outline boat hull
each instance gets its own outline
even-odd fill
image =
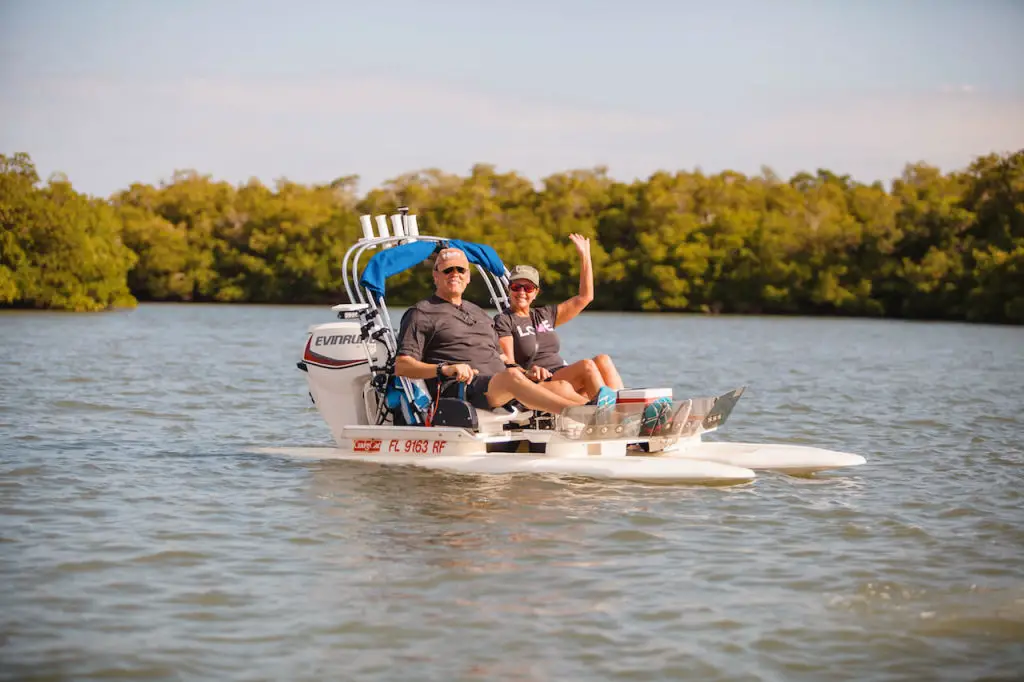
[[[365,454],[334,448],[264,448],[259,452],[307,459],[359,461],[394,466],[411,466],[457,473],[485,475],[526,473],[584,477],[594,479],[631,481],[661,484],[733,484],[749,482],[757,476],[752,469],[702,460],[665,456],[593,456],[565,457],[521,454],[441,455]]]
[[[516,438],[543,444],[544,453],[526,459],[572,462],[564,467],[571,470],[607,469],[610,461],[704,462],[757,471],[770,471],[793,475],[803,475],[864,465],[867,461],[861,455],[802,445],[788,444],[703,441],[701,433],[661,444],[651,439],[651,454],[634,451],[629,445],[628,439],[612,439],[601,441],[567,439],[549,431],[523,431]],[[414,461],[426,456],[444,461],[477,457],[490,458],[504,453],[488,452],[488,444],[505,441],[514,448],[518,441],[503,437],[484,438],[467,430],[458,428],[391,427],[359,426],[344,429],[347,439],[337,443],[343,451],[353,451],[356,455],[379,456],[382,461],[394,461],[396,457],[411,456]],[[624,472],[654,470],[660,466],[670,470],[683,464],[660,464],[651,466],[628,463],[620,466]],[[537,463],[534,467],[557,467],[562,465]],[[581,462],[601,462],[594,465],[577,464]]]
[[[763,471],[772,471],[795,475],[806,475],[829,470],[859,466],[866,463],[866,459],[860,455],[807,446],[783,444],[767,444],[724,442],[697,442],[681,444],[665,454],[675,458],[706,461]]]

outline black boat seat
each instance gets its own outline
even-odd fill
[[[425,414],[432,414],[431,425],[436,426],[459,426],[473,429],[485,435],[497,435],[503,433],[505,425],[509,423],[527,425],[535,413],[514,400],[504,406],[492,409],[479,409],[462,399],[451,397],[443,397],[435,401],[426,390],[426,385],[420,380],[411,380],[411,384],[415,397],[416,406]],[[388,383],[387,396],[388,407],[394,416],[396,424],[412,424],[412,409],[396,378],[393,376]]]

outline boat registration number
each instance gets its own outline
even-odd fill
[[[417,454],[441,454],[444,450],[446,442],[441,440],[432,441],[428,439],[391,439],[388,444],[388,452],[410,453]]]
[[[387,443],[386,452],[391,453],[426,454],[443,454],[447,442],[441,440],[419,439],[389,439]],[[356,439],[353,444],[354,452],[371,453],[377,453],[381,451],[383,443],[381,439]]]

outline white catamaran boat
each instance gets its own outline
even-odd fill
[[[369,214],[360,217],[364,236],[346,252],[343,263],[345,286],[350,302],[332,307],[339,320],[309,328],[299,369],[305,371],[311,398],[330,429],[338,448],[321,448],[317,457],[406,465],[474,474],[529,472],[649,482],[730,484],[753,480],[757,469],[803,475],[866,463],[862,456],[798,445],[703,442],[702,436],[723,426],[743,392],[742,387],[715,397],[674,398],[671,388],[638,388],[619,391],[615,405],[573,407],[556,416],[515,407],[481,410],[453,397],[432,400],[423,381],[394,376],[397,336],[385,302],[386,279],[426,261],[441,245],[462,248],[486,284],[497,313],[508,308],[508,272],[495,250],[486,245],[419,234],[416,217],[403,208],[391,217],[391,232],[385,215],[376,216],[377,235]],[[375,252],[361,271],[359,262],[367,252]]]

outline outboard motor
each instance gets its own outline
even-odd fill
[[[361,325],[358,318],[349,318],[336,322],[317,325],[310,328],[299,367],[306,370],[309,391],[314,403],[329,427],[339,447],[343,447],[343,428],[347,425],[368,424],[376,418],[378,402],[377,393],[371,385],[371,364],[383,363],[387,356],[385,347],[378,342],[364,342],[361,336]],[[372,356],[369,348],[375,349]]]

